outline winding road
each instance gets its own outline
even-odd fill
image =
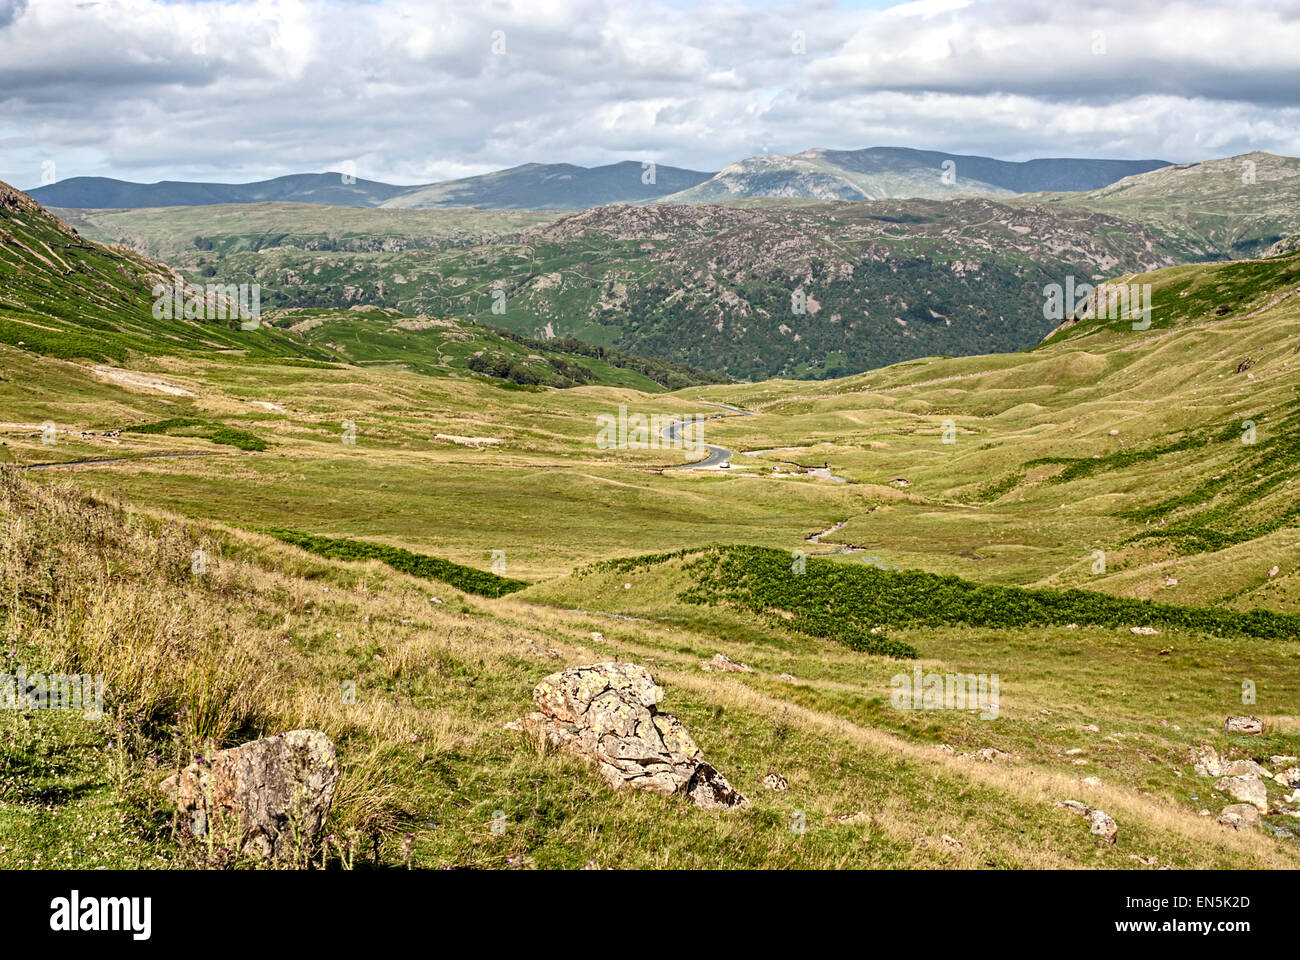
[[[731,460],[734,455],[733,451],[719,445],[701,444],[703,448],[707,450],[707,454],[703,459],[686,464],[665,467],[664,470],[720,469]],[[673,444],[681,441],[680,433],[684,423],[679,421],[666,425],[661,432],[663,438]],[[705,404],[729,411],[734,415],[753,416],[757,414],[723,404],[710,402]]]

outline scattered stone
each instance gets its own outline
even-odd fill
[[[1086,785],[1093,787],[1101,786],[1102,782],[1100,779],[1094,776],[1083,778],[1082,782]]]
[[[1226,793],[1235,800],[1243,803],[1250,804],[1262,812],[1266,812],[1268,808],[1267,790],[1263,782],[1253,777],[1222,777],[1214,783],[1215,789]]]
[[[1300,762],[1300,757],[1281,755],[1274,755],[1269,758],[1269,762],[1276,766],[1281,766],[1287,764],[1292,764]]]
[[[605,638],[602,633],[594,631],[590,633],[590,637],[593,641],[598,642],[603,642]]]
[[[1270,579],[1275,577],[1279,574],[1280,570],[1279,566],[1275,565],[1269,569],[1267,575]]]
[[[701,669],[708,671],[747,673],[752,673],[753,669],[744,663],[740,663],[723,654],[719,653],[714,656],[711,661],[701,661]]]
[[[964,757],[971,757],[986,762],[993,762],[1001,760],[1010,760],[1012,755],[991,747],[986,747],[972,753],[961,755]]]
[[[779,675],[779,679],[788,683],[796,683],[797,681],[795,677],[787,673],[783,673]]]
[[[1118,429],[1111,429],[1108,434],[1113,437],[1118,436],[1120,432]]]
[[[1300,788],[1300,767],[1292,767],[1286,770],[1279,772],[1272,778],[1285,789]]]
[[[1066,756],[1076,756],[1084,753],[1085,751],[1080,748],[1072,748],[1066,751]]]
[[[1218,777],[1223,775],[1221,760],[1217,751],[1212,745],[1204,744],[1191,749],[1191,762],[1197,775],[1209,777]]]
[[[340,772],[334,746],[323,731],[297,730],[219,751],[209,758],[202,758],[164,780],[159,787],[173,802],[198,837],[212,834],[219,842],[263,861],[281,863],[305,860],[317,841],[331,805]]]
[[[910,481],[905,478],[896,478],[890,481],[890,483],[900,488],[905,488],[910,487]]]
[[[1148,857],[1144,857],[1134,854],[1130,854],[1129,859],[1136,861],[1143,865],[1150,866],[1154,866],[1158,865],[1158,855],[1152,855]]]
[[[1261,821],[1260,812],[1255,806],[1247,803],[1239,803],[1224,807],[1217,821],[1221,825],[1230,827],[1237,830],[1245,830],[1259,825]]]
[[[1066,809],[1088,820],[1090,832],[1100,837],[1104,842],[1115,843],[1118,831],[1116,822],[1106,813],[1075,800],[1069,800],[1055,804],[1058,807]]]
[[[1177,586],[1179,582],[1176,578],[1170,577],[1166,577],[1163,584],[1167,587],[1173,587]]]
[[[1169,648],[1164,648],[1157,652],[1159,656],[1165,656],[1169,655],[1174,652],[1172,647],[1167,647]]]
[[[1160,631],[1152,627],[1146,626],[1140,626],[1138,627],[1130,627],[1130,633],[1137,635],[1142,635],[1146,636],[1153,635],[1158,635]]]
[[[962,849],[963,845],[961,842],[947,834],[941,835],[941,842],[946,846],[957,849]]]
[[[629,663],[600,663],[574,667],[544,678],[534,690],[533,701],[538,710],[505,726],[510,729],[544,737],[552,744],[568,752],[594,761],[602,778],[614,790],[629,786],[664,795],[684,794],[696,806],[706,810],[748,807],[749,802],[714,768],[703,759],[702,753],[678,718],[658,712],[656,705],[664,695],[645,668]]]
[[[762,785],[766,788],[775,791],[785,791],[789,789],[787,780],[781,775],[777,773],[770,773],[762,778]]]
[[[1094,724],[1085,724],[1080,729],[1086,732],[1097,733],[1101,732],[1098,726]]]
[[[839,824],[861,823],[870,819],[868,815],[863,811],[857,811],[853,813],[836,816],[831,818],[832,822]]]
[[[947,744],[940,744],[933,747],[937,751],[951,754],[955,752],[953,747]]]
[[[1237,374],[1243,373],[1256,364],[1256,359],[1248,357],[1239,363],[1236,369]]]
[[[1259,717],[1247,716],[1232,716],[1225,719],[1225,732],[1253,735],[1262,734],[1262,722]]]

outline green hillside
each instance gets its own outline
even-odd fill
[[[1165,247],[1176,251],[1182,261],[1258,257],[1273,244],[1300,231],[1300,159],[1258,152],[1199,163],[1171,166],[1132,176],[1093,192],[1030,195],[1017,202],[1058,204],[1124,218],[1160,233]]]

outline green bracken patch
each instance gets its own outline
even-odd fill
[[[493,598],[502,596],[524,588],[529,584],[523,581],[507,578],[439,558],[419,554],[400,548],[346,538],[333,538],[308,534],[286,529],[270,529],[263,532],[315,554],[332,559],[351,560],[377,559],[400,571],[419,577],[441,581],[465,592]]]
[[[1185,629],[1204,634],[1287,640],[1300,635],[1300,615],[1258,610],[1242,612],[1205,607],[1178,606],[1075,589],[1035,589],[987,584],[914,570],[896,570],[809,558],[802,573],[786,551],[750,546],[718,546],[707,548],[684,566],[695,582],[678,597],[683,602],[724,606],[777,617],[777,622],[799,632],[843,643],[852,649],[898,657],[914,657],[919,654],[911,645],[888,638],[880,628],[968,626],[1001,629],[1045,627],[1069,623],[1097,627],[1147,626]],[[660,555],[627,562],[621,569],[664,563],[672,555]]]
[[[250,432],[197,418],[187,417],[177,417],[159,421],[122,428],[124,432],[147,434],[169,434],[175,431],[188,430],[191,435],[203,437],[216,444],[233,446],[246,451],[265,451],[269,445],[266,441]]]

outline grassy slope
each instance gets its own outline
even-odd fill
[[[694,622],[606,620],[517,599],[483,600],[406,576],[378,563],[326,562],[259,535],[80,499],[75,489],[32,484],[10,472],[0,476],[0,558],[4,565],[3,629],[20,662],[53,670],[93,668],[108,675],[110,717],[101,723],[47,712],[1,716],[5,795],[0,801],[0,861],[5,867],[218,865],[230,862],[221,851],[193,842],[146,787],[206,743],[306,725],[327,731],[339,745],[344,774],[329,828],[338,841],[326,861],[378,862],[419,866],[808,867],[1136,867],[1135,856],[1178,867],[1300,865],[1294,848],[1265,836],[1225,832],[1196,813],[1207,786],[1189,781],[1181,753],[1221,709],[1208,689],[1230,655],[1269,691],[1295,682],[1282,648],[1266,642],[1242,650],[1210,641],[1191,664],[1152,660],[1151,642],[1090,631],[1042,635],[966,629],[914,637],[932,650],[926,668],[1005,668],[1001,719],[990,726],[964,714],[900,714],[888,708],[888,678],[900,665],[755,627],[753,622],[707,607]],[[644,662],[667,689],[667,708],[680,715],[713,762],[755,802],[751,812],[710,817],[671,799],[607,791],[581,763],[536,749],[500,726],[527,709],[531,686],[562,665],[615,658]],[[1051,804],[1078,796],[1111,812],[1122,826],[1117,846],[1098,845],[1081,822]],[[623,603],[652,605],[663,580],[614,571],[588,581],[595,597],[617,590]],[[703,674],[696,661],[719,651],[754,664],[752,675]],[[1297,734],[1279,726],[1259,744],[1213,739],[1234,750],[1293,749]],[[941,741],[962,752],[994,745],[1016,758],[989,764],[934,750]],[[770,794],[757,781],[774,769],[789,778],[790,791]],[[1162,684],[1134,682],[1134,669],[1158,662]],[[191,576],[189,558],[195,548],[210,556],[207,574]],[[496,810],[505,815],[505,833],[491,831]],[[356,684],[354,704],[339,694],[345,682]],[[18,762],[32,764],[39,776],[22,777]],[[1083,775],[1100,775],[1102,786],[1081,785]],[[790,670],[800,679],[793,686],[775,677]],[[60,559],[50,578],[44,558]]]

